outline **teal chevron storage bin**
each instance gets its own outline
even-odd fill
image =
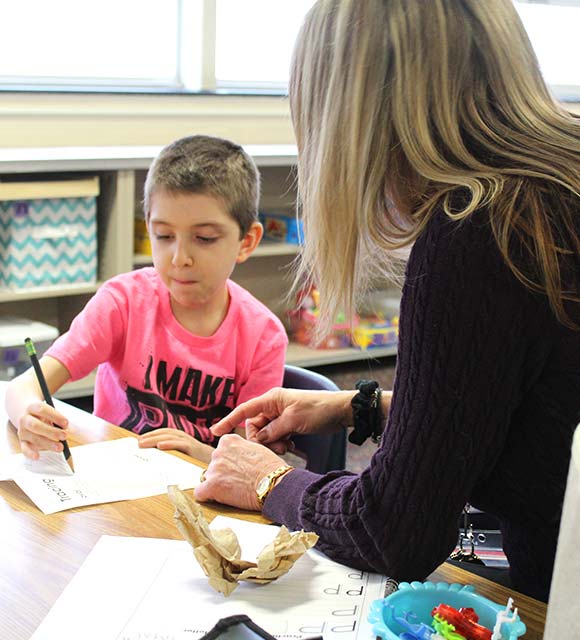
[[[77,283],[95,283],[97,275],[97,238],[96,197],[99,192],[98,177],[73,180],[37,182],[0,182],[0,287],[13,290]]]

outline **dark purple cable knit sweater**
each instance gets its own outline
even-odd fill
[[[333,559],[356,568],[383,573],[399,580],[423,580],[448,557],[458,539],[457,521],[465,502],[499,517],[514,589],[544,600],[548,595],[574,428],[580,417],[580,332],[569,331],[556,321],[544,297],[531,294],[513,277],[497,249],[484,212],[478,212],[460,224],[438,212],[413,246],[407,269],[400,315],[400,339],[393,399],[383,439],[367,469],[360,475],[336,471],[323,476],[295,469],[282,480],[265,501],[264,515],[291,528],[315,531],[320,537],[318,548]]]

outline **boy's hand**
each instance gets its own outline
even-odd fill
[[[22,452],[25,456],[34,460],[38,460],[40,451],[47,450],[59,452],[63,451],[62,441],[67,439],[68,419],[54,408],[42,401],[38,401],[29,405],[19,421],[17,430]]]
[[[209,462],[213,449],[212,447],[197,440],[192,436],[180,430],[171,428],[159,428],[139,436],[138,441],[139,448],[157,448],[161,450],[175,450],[180,451],[198,460],[205,462]]]

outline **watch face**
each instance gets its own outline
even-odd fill
[[[259,496],[260,496],[266,492],[269,486],[270,480],[269,474],[265,476],[265,477],[261,479],[257,486],[256,491]]]
[[[264,501],[266,497],[275,484],[276,479],[293,469],[294,467],[288,465],[284,465],[270,473],[260,480],[256,488],[256,493],[261,504]]]

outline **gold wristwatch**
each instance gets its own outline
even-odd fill
[[[277,480],[290,471],[294,469],[294,467],[289,465],[283,465],[271,472],[261,479],[256,488],[256,491],[259,504],[262,506],[266,498],[274,487]]]

